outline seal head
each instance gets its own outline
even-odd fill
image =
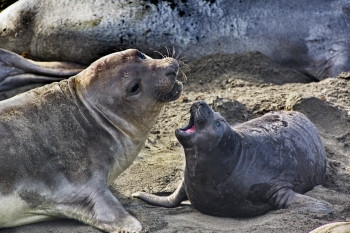
[[[78,74],[75,80],[77,91],[80,97],[86,104],[89,108],[99,115],[101,114],[125,133],[137,138],[141,135],[143,141],[149,130],[149,125],[153,124],[157,115],[165,103],[175,100],[181,95],[182,89],[182,83],[176,79],[179,68],[178,62],[174,58],[153,59],[139,51],[135,49],[131,49],[120,52],[119,56],[109,55],[93,63],[89,68]],[[144,133],[140,134],[139,130],[144,128],[145,125]],[[142,119],[138,116],[142,114]]]
[[[199,144],[204,146],[206,148],[200,147],[206,150],[217,146],[225,136],[225,134],[230,134],[231,129],[226,120],[222,117],[220,113],[214,112],[204,101],[200,101],[193,104],[190,109],[191,116],[188,125],[183,128],[180,128],[175,131],[175,135],[184,148],[187,149],[191,148]],[[209,143],[207,138],[210,134],[211,141]]]

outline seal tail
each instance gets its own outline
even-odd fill
[[[58,81],[75,75],[84,69],[85,67],[74,63],[64,62],[38,62],[23,58],[19,55],[9,51],[0,48],[0,91],[6,91],[22,86],[30,84],[41,83],[48,83]]]
[[[175,192],[168,196],[158,196],[156,195],[143,192],[137,192],[132,194],[133,197],[139,198],[148,203],[152,205],[160,206],[162,207],[171,208],[179,206],[181,202],[188,199],[184,188],[184,182],[182,181],[181,183],[175,191]]]

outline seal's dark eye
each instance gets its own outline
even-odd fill
[[[216,121],[215,124],[216,127],[221,127],[221,123],[218,121]]]
[[[146,58],[144,54],[142,52],[138,51],[137,56],[138,54],[138,57],[142,59],[146,59]]]
[[[141,88],[140,87],[140,83],[134,83],[131,88],[130,90],[130,94],[133,95],[137,94],[137,92],[138,94]]]

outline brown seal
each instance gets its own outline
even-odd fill
[[[139,232],[142,228],[141,223],[127,212],[107,187],[122,172],[131,164],[143,146],[148,134],[164,104],[180,97],[182,85],[176,78],[179,67],[178,63],[174,58],[153,59],[134,49],[130,49],[103,57],[75,76],[68,79],[29,91],[2,102],[0,108],[0,227],[11,227],[56,218],[72,218],[108,232]]]

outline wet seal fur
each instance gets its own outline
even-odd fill
[[[180,205],[181,201],[189,199],[194,208],[206,214],[227,217],[249,217],[263,214],[276,208],[296,208],[300,210],[321,213],[331,213],[327,205],[311,197],[301,195],[323,182],[326,168],[326,158],[325,151],[318,133],[315,127],[303,114],[296,112],[273,112],[247,122],[231,127],[219,113],[215,113],[206,103],[201,101],[193,104],[190,111],[191,115],[189,124],[184,128],[176,130],[175,134],[185,151],[186,163],[183,180],[175,192],[169,196],[163,197],[138,191],[132,195],[151,204],[166,207],[174,207]]]
[[[107,187],[110,183],[131,164],[143,146],[148,134],[164,104],[179,97],[182,90],[182,84],[176,80],[179,64],[174,58],[152,59],[134,48],[102,57],[80,73],[68,79],[37,88],[1,102],[0,111],[0,227],[12,227],[55,218],[72,218],[108,232],[139,232],[142,228],[141,223],[127,212]]]

